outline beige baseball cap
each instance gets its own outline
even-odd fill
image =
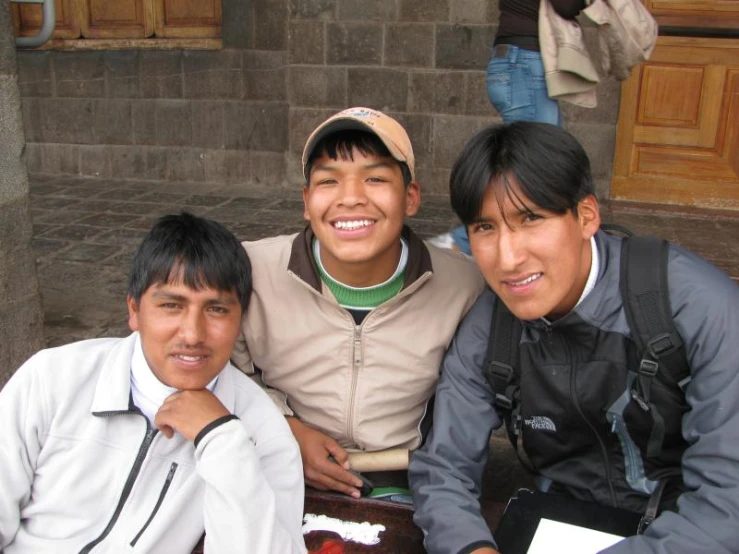
[[[360,107],[354,107],[342,111],[332,116],[317,127],[307,140],[302,156],[302,163],[305,180],[309,180],[307,165],[308,160],[317,143],[331,133],[344,130],[361,130],[370,132],[376,135],[388,149],[394,159],[407,164],[411,175],[411,179],[415,181],[415,161],[411,142],[405,130],[396,120],[381,112],[370,108]]]

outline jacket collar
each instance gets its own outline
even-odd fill
[[[91,407],[92,414],[98,416],[106,416],[124,413],[130,413],[133,409],[131,398],[131,362],[138,332],[134,333],[116,343],[105,359],[97,381],[96,387]],[[230,362],[218,376],[214,391],[215,395],[229,412],[233,413],[235,397],[234,373],[228,369],[234,369]]]
[[[298,233],[293,242],[287,270],[291,271],[317,291],[322,292],[322,281],[312,253],[312,241],[315,236],[309,224],[302,232]],[[406,288],[427,272],[433,272],[433,268],[430,253],[423,242],[408,226],[403,225],[402,235],[408,245],[408,263],[406,268],[403,288]]]

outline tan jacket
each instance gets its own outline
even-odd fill
[[[421,443],[419,424],[425,413],[428,400],[434,392],[443,354],[450,343],[458,323],[483,290],[484,282],[474,263],[453,252],[427,246],[407,228],[403,232],[410,248],[404,286],[396,296],[370,312],[358,327],[349,312],[341,307],[320,278],[311,253],[312,233],[309,228],[299,234],[243,243],[252,262],[254,291],[233,356],[234,363],[248,374],[255,374],[255,366],[270,394],[285,415],[295,414],[304,422],[336,439],[343,448],[375,451],[395,447],[415,448]]]
[[[591,59],[583,38],[582,31],[577,21],[564,19],[553,9],[548,0],[541,0],[538,25],[540,49],[545,73],[548,97],[569,102],[579,106],[591,108],[597,106],[596,87],[600,79],[598,72]]]

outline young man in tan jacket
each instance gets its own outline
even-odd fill
[[[420,187],[416,179],[412,145],[400,123],[378,111],[366,108],[350,108],[324,121],[308,138],[302,159],[306,182],[303,194],[307,227],[297,234],[244,243],[253,265],[253,294],[251,308],[242,321],[243,336],[238,342],[232,358],[241,369],[259,378],[285,416],[300,445],[306,482],[317,489],[335,490],[358,498],[361,481],[351,473],[348,452],[417,448],[422,441],[421,425],[438,379],[440,362],[458,324],[484,288],[477,266],[460,254],[426,245],[403,221],[419,212]]]

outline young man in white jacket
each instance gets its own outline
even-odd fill
[[[5,554],[51,552],[115,552],[190,553],[205,531],[205,552],[305,553],[302,535],[303,480],[299,448],[283,416],[259,387],[228,362],[251,291],[251,267],[245,252],[233,235],[218,223],[185,214],[162,217],[146,237],[134,257],[128,293],[129,324],[134,333],[126,338],[93,339],[41,351],[25,363],[0,393],[0,548]]]

